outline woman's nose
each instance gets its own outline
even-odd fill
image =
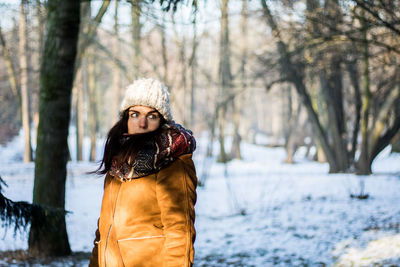
[[[145,117],[141,117],[139,120],[139,127],[143,128],[147,128],[147,118]]]

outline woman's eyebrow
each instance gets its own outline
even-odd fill
[[[143,113],[147,115],[148,114],[150,114],[154,113],[158,114],[158,111],[156,110],[151,110],[153,111],[145,112]],[[129,110],[129,113],[139,113],[139,114],[143,112],[141,112],[136,110]]]

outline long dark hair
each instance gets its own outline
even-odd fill
[[[160,113],[160,125],[158,129],[154,131],[147,133],[135,134],[127,135],[128,130],[127,126],[127,122],[129,118],[129,108],[122,112],[119,120],[115,124],[109,131],[106,139],[103,157],[100,164],[99,168],[92,173],[95,173],[101,175],[105,174],[111,169],[113,160],[116,159],[120,162],[126,162],[129,160],[133,160],[138,152],[142,149],[144,149],[148,146],[154,144],[153,140],[159,136],[159,132],[161,131],[161,127],[166,121]]]

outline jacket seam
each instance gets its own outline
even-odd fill
[[[138,240],[145,239],[158,238],[167,237],[164,235],[160,235],[156,236],[150,236],[138,237],[126,238],[117,240],[118,242],[130,240]]]

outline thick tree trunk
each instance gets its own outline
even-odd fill
[[[74,65],[76,53],[80,19],[80,1],[49,0],[47,6],[47,33],[40,75],[40,87],[39,120],[35,168],[35,177],[33,195],[33,203],[47,206],[63,210],[65,209],[65,196],[66,166],[69,155],[67,139],[70,119],[71,95],[73,83]],[[71,253],[66,228],[65,218],[53,222],[57,227],[42,224],[37,221],[32,221],[29,237],[29,252],[35,255],[50,256],[66,255]]]
[[[348,170],[350,162],[348,157],[346,131],[344,121],[343,94],[342,73],[341,63],[343,62],[340,47],[334,44],[330,44],[321,51],[307,51],[308,57],[312,59],[312,71],[316,70],[319,77],[321,89],[323,105],[322,110],[318,104],[318,113],[320,120],[326,118],[322,123],[327,130],[329,138],[329,144],[336,162],[337,167],[336,172],[344,172]],[[313,0],[307,0],[307,21],[308,39],[321,38],[321,32],[328,31],[332,35],[337,34],[341,18],[341,14],[337,0],[329,0],[325,1],[324,5],[323,13],[320,7],[320,2]],[[322,16],[325,24],[321,25],[320,21]],[[328,29],[322,28],[327,25]],[[319,96],[315,97],[319,100]]]
[[[20,87],[21,91],[21,101],[22,121],[22,125],[24,133],[24,162],[28,162],[32,161],[31,133],[30,115],[29,98],[29,91],[28,56],[28,52],[27,35],[25,10],[26,0],[21,0],[20,7],[19,41],[19,55],[20,61],[21,83]]]

